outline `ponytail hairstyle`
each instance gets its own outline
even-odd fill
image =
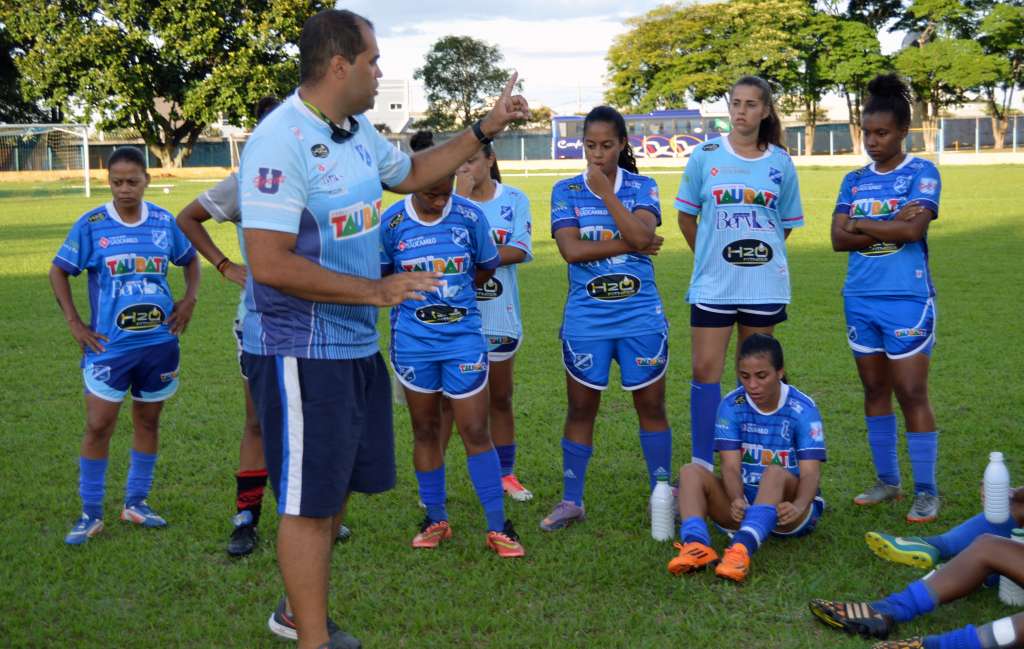
[[[114,164],[122,162],[126,162],[137,165],[143,172],[148,174],[145,156],[141,150],[132,146],[122,146],[116,148],[110,155],[107,160],[106,165],[108,169]]]
[[[426,130],[420,130],[413,134],[409,142],[409,146],[414,153],[434,146],[433,132]]]
[[[768,108],[769,113],[761,122],[758,129],[757,143],[760,150],[767,150],[770,145],[774,145],[785,150],[782,137],[782,126],[775,106],[772,89],[769,83],[761,77],[748,75],[740,78],[732,87],[729,94],[732,95],[732,90],[741,85],[754,87],[760,89],[762,100]]]
[[[876,76],[867,86],[868,96],[862,110],[862,114],[891,112],[900,129],[909,129],[911,122],[911,110],[912,98],[909,87],[894,73]]]
[[[495,152],[491,143],[483,144],[482,151],[484,156],[492,160],[490,167],[490,175],[491,179],[501,184],[501,176]]]
[[[618,157],[618,166],[634,174],[639,173],[633,151],[628,139],[628,135],[624,118],[617,110],[608,106],[598,106],[591,110],[584,119],[583,130],[584,134],[591,123],[600,122],[612,124],[619,138],[624,142],[624,146]]]

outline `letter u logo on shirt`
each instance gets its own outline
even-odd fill
[[[257,189],[261,192],[270,195],[276,194],[278,191],[283,179],[283,172],[280,170],[260,167],[256,184]]]

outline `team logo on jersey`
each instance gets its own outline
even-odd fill
[[[586,284],[587,293],[593,298],[602,301],[619,301],[627,299],[639,293],[641,288],[641,279],[631,274],[610,274],[596,277]]]
[[[98,242],[100,247],[105,249],[105,248],[109,247],[110,243],[110,240],[106,237],[105,236],[100,238]]]
[[[393,229],[397,228],[404,218],[404,212],[400,211],[391,218],[388,224],[388,229]]]
[[[720,185],[712,187],[711,193],[716,205],[738,205],[742,204],[763,206],[769,209],[776,209],[778,196],[774,191],[752,188],[742,184],[730,184],[728,185]]]
[[[856,200],[852,203],[849,215],[854,218],[863,217],[883,217],[892,215],[898,211],[901,202],[899,198],[879,199],[866,198]]]
[[[900,175],[893,181],[893,191],[901,194],[906,192],[909,188],[912,181],[912,177],[907,175]]]
[[[716,230],[739,230],[746,229],[756,231],[774,231],[774,223],[770,220],[759,214],[755,208],[748,211],[730,211],[723,209],[716,210]]]
[[[451,229],[451,237],[454,244],[461,247],[469,247],[470,243],[470,237],[468,229],[456,226]]]
[[[168,234],[166,230],[153,230],[151,235],[153,244],[160,249],[166,250],[169,246],[168,239]]]
[[[760,444],[744,442],[742,445],[742,462],[745,464],[752,464],[764,466],[769,466],[774,465],[788,468],[795,465],[792,461],[794,456],[791,449],[778,450],[768,448]]]
[[[928,335],[928,331],[926,329],[918,327],[914,327],[910,328],[902,328],[893,330],[896,338],[915,337],[924,337]]]
[[[254,183],[257,189],[262,193],[270,195],[276,194],[285,180],[285,176],[283,175],[283,171],[271,168],[263,167],[258,168],[258,176],[254,179]]]
[[[459,372],[463,374],[478,373],[486,371],[487,367],[486,361],[478,360],[477,362],[471,363],[459,363],[458,366]]]
[[[809,429],[809,435],[811,439],[815,441],[821,443],[824,439],[823,426],[821,421],[815,421],[810,424]]]
[[[101,221],[106,218],[106,211],[102,211],[94,214],[88,217],[87,222],[93,223]]]
[[[101,382],[109,381],[111,376],[111,367],[107,365],[101,365],[96,364],[89,366],[89,372],[92,379]]]
[[[712,167],[709,172],[712,177],[716,177],[719,173],[719,169],[716,167]]]
[[[418,320],[426,324],[437,325],[444,325],[457,323],[465,318],[468,314],[468,309],[464,307],[455,307],[448,305],[438,304],[417,308],[414,315]]]
[[[329,154],[329,148],[325,144],[319,143],[312,146],[310,150],[312,155],[317,158],[327,158]]]
[[[705,144],[701,147],[702,151],[710,152],[718,149],[720,145],[717,143],[709,143]]]
[[[605,241],[622,238],[617,229],[608,228],[598,225],[596,226],[587,226],[580,229],[580,239],[590,241]]]
[[[769,167],[769,179],[773,182],[777,184],[781,185],[783,178],[782,171],[773,167]]]
[[[362,144],[356,144],[355,149],[367,167],[373,167],[373,159],[369,153]]]
[[[492,276],[490,279],[481,286],[476,289],[476,297],[477,301],[487,301],[495,299],[503,294],[503,285],[498,279]]]
[[[510,238],[511,234],[510,230],[503,228],[492,228],[491,231],[492,239],[496,245],[506,245]]]
[[[579,183],[569,183],[566,187],[568,191],[579,192],[583,191],[583,184]]]
[[[580,370],[588,370],[592,368],[593,364],[593,354],[589,353],[579,354],[577,353],[573,353],[573,366]]]
[[[934,178],[922,178],[919,182],[918,188],[921,193],[927,195],[934,195],[938,188],[938,180]]]
[[[772,247],[762,241],[754,239],[742,239],[726,245],[722,251],[722,256],[725,261],[733,265],[743,267],[755,267],[769,263],[774,255]]]
[[[741,393],[735,397],[733,401],[734,405],[742,405],[747,403],[747,401],[745,393]]]
[[[470,259],[469,255],[457,255],[450,257],[436,257],[432,256],[420,257],[400,262],[403,271],[408,272],[426,271],[431,272],[439,272],[449,275],[456,275],[465,272],[468,267]]]
[[[904,244],[900,243],[878,242],[862,250],[858,251],[858,254],[867,257],[877,257],[890,255],[898,252],[903,248]]]
[[[129,254],[113,255],[105,258],[104,263],[112,277],[127,274],[151,274],[162,275],[166,274],[167,262],[167,256],[147,256],[128,253]]]
[[[115,325],[122,330],[132,332],[141,332],[155,329],[164,322],[165,314],[162,308],[154,304],[134,304],[123,309],[115,318]]]
[[[177,368],[176,370],[169,372],[159,374],[160,381],[164,383],[168,383],[172,381],[177,378],[179,374],[179,370]]]
[[[372,204],[360,203],[337,210],[332,210],[329,214],[329,220],[335,240],[358,237],[376,230],[380,223],[381,199],[376,199]]]
[[[509,206],[501,206],[500,211],[500,218],[507,222],[511,223],[513,220],[513,209]]]

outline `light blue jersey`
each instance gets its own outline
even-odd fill
[[[742,477],[745,495],[750,503],[754,503],[763,472],[767,466],[778,465],[799,478],[799,460],[827,461],[821,415],[812,399],[788,384],[782,384],[779,402],[774,411],[766,413],[758,409],[742,387],[732,391],[723,398],[718,408],[715,430],[715,449],[719,451],[742,451]]]
[[[693,149],[674,204],[679,211],[699,216],[693,272],[686,298],[690,304],[788,304],[790,300],[790,283],[784,231],[804,225],[798,180],[792,160],[784,150],[773,145],[758,159],[743,158],[734,152],[727,137],[723,135]]]
[[[939,170],[929,161],[907,155],[903,162],[893,170],[883,173],[876,172],[874,163],[847,174],[842,183],[834,212],[847,214],[852,218],[864,218],[881,221],[892,221],[903,206],[913,201],[933,211],[938,218],[941,184]],[[847,275],[843,290],[844,296],[873,296],[929,298],[935,295],[928,264],[928,249],[926,237],[918,241],[907,243],[879,242],[863,250],[849,252]]]
[[[478,204],[486,217],[494,243],[499,246],[510,246],[524,251],[527,255],[524,263],[532,260],[532,226],[529,199],[520,190],[495,182],[495,194],[491,200]],[[520,338],[523,332],[521,320],[517,272],[518,264],[499,267],[492,278],[482,287],[478,288],[476,292],[483,323],[483,331],[486,336]]]
[[[295,253],[330,271],[375,280],[380,278],[379,253],[379,230],[383,182],[393,187],[405,179],[411,168],[411,159],[383,138],[362,114],[356,118],[358,127],[351,138],[339,143],[332,140],[329,126],[305,106],[296,92],[259,124],[243,150],[239,174],[242,228],[278,231],[296,235]],[[244,348],[248,353],[320,359],[349,359],[366,357],[378,352],[376,323],[378,310],[374,306],[310,302],[256,282],[250,272],[247,286],[246,305],[250,313],[245,322]]]
[[[568,264],[569,292],[565,306],[561,333],[562,339],[585,340],[614,339],[658,333],[668,328],[654,277],[653,263],[648,255],[630,253],[593,261]],[[588,188],[583,173],[572,178],[561,180],[552,188],[551,209],[551,235],[565,227],[578,228],[582,240],[609,240],[622,238],[614,219],[601,199]],[[660,226],[661,212],[657,185],[653,179],[621,169],[616,174],[614,190],[618,199],[631,212],[642,209],[653,213]]]
[[[108,359],[139,348],[177,340],[170,332],[165,320],[172,314],[174,302],[167,280],[169,265],[185,266],[195,257],[195,250],[177,225],[173,215],[152,203],[143,202],[139,221],[129,224],[124,223],[111,202],[85,213],[76,221],[52,263],[74,277],[88,270],[88,290],[91,316],[89,325],[92,330],[108,337],[104,352],[98,353],[86,349],[82,365]]]
[[[440,286],[425,295],[426,301],[407,300],[391,308],[391,352],[407,360],[439,360],[453,357],[468,351],[478,351],[486,357],[486,343],[483,336],[481,318],[476,299],[474,279],[476,269],[495,269],[500,261],[486,218],[478,205],[454,194],[438,220],[429,223],[421,220],[415,210],[410,196],[393,205],[385,212],[380,237],[380,268],[383,273],[427,271],[444,272]]]

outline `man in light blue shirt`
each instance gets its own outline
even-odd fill
[[[438,285],[439,272],[407,272],[380,278],[379,245],[382,182],[400,194],[418,190],[451,173],[510,122],[527,116],[526,99],[511,95],[515,75],[488,115],[448,143],[409,158],[379,136],[362,113],[371,107],[381,73],[372,23],[348,10],[324,10],[306,21],[299,44],[300,85],[296,93],[258,127],[244,149],[239,174],[242,223],[250,263],[244,343],[246,369],[263,430],[268,472],[279,503],[278,558],[287,594],[268,622],[275,634],[298,639],[300,649],[360,647],[360,643],[328,620],[326,610],[331,541],[344,497],[350,490],[374,493],[393,488],[395,475],[389,377],[377,346],[376,309],[409,299],[424,300],[422,293]]]

